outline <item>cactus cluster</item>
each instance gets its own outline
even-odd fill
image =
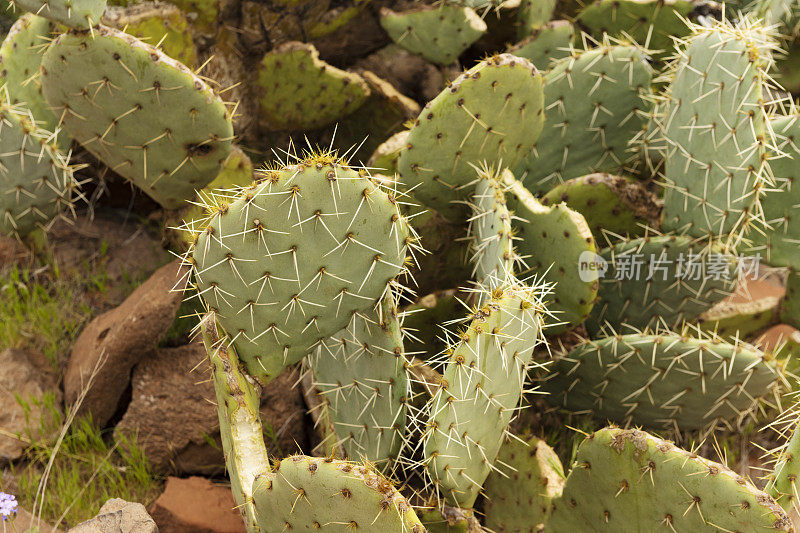
[[[796,434],[779,450],[764,493],[749,479],[673,444],[728,436],[774,419],[795,383],[787,357],[758,347],[758,334],[778,321],[800,327],[800,152],[796,140],[800,114],[774,74],[779,44],[772,25],[794,28],[794,11],[774,2],[758,2],[735,15],[718,4],[675,0],[597,0],[582,6],[552,1],[370,2],[366,0],[182,1],[109,7],[96,0],[12,0],[21,14],[0,48],[0,232],[26,240],[70,212],[84,167],[68,163],[73,150],[91,169],[84,181],[122,178],[156,202],[169,245],[191,267],[191,292],[206,311],[199,328],[211,363],[226,464],[235,500],[250,533],[302,530],[392,532],[491,531],[792,531],[787,511],[796,499]],[[290,366],[302,369],[304,395],[313,406],[318,446],[302,455],[268,457],[259,416],[259,392]],[[745,278],[742,266],[754,255],[785,278],[786,295],[740,305],[729,300]],[[574,454],[572,426],[587,429]]]

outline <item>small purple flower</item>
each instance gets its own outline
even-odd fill
[[[4,521],[7,519],[12,517],[17,513],[18,503],[15,496],[1,492],[0,493],[0,521]]]

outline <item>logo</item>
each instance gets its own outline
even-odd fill
[[[603,277],[609,268],[608,262],[602,257],[594,252],[584,251],[579,255],[579,266],[578,264],[579,278],[584,282],[591,282]]]

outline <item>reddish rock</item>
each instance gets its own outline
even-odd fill
[[[146,356],[154,352],[158,342],[168,330],[173,322],[183,296],[180,290],[186,278],[186,267],[180,267],[180,261],[176,260],[156,271],[147,281],[140,286],[118,307],[95,318],[84,330],[75,343],[64,380],[65,397],[68,404],[74,404],[89,381],[91,374],[96,373],[79,411],[79,415],[91,413],[95,422],[103,426],[113,415],[117,409],[120,398],[130,382],[131,368]]]
[[[724,301],[735,304],[746,303],[759,300],[770,297],[783,298],[785,292],[785,288],[773,280],[769,279],[755,279],[748,277],[740,282],[735,293],[726,298]]]
[[[765,352],[769,352],[773,351],[778,347],[785,343],[792,343],[800,346],[800,331],[790,325],[780,324],[771,328],[759,336],[755,343],[758,346]]]
[[[224,461],[220,439],[216,399],[204,348],[200,341],[186,346],[160,350],[141,361],[133,371],[131,403],[115,431],[115,438],[120,442],[122,436],[136,434],[137,442],[157,472],[210,475],[224,472]],[[282,455],[296,451],[296,442],[302,446],[306,443],[305,406],[299,388],[293,387],[299,375],[292,369],[282,374],[265,387],[262,393],[262,419],[266,431],[265,440],[271,454]]]
[[[43,403],[46,394],[51,393],[54,401],[52,407],[60,410],[62,397],[57,378],[45,356],[39,353],[32,353],[18,349],[8,349],[0,353],[0,407],[0,427],[4,432],[0,437],[0,462],[17,459],[21,456],[26,446],[24,441],[8,436],[5,432],[30,438],[38,438],[39,422],[43,416],[48,416],[52,413]],[[26,420],[26,411],[17,400],[18,395],[30,408]],[[26,433],[29,428],[32,433]]]
[[[236,509],[236,505],[229,487],[214,484],[206,478],[192,477],[184,479],[169,476],[164,492],[151,507],[150,513],[158,526],[160,533],[246,533],[241,515]]]

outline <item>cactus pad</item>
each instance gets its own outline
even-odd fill
[[[585,51],[579,51],[554,63],[545,77],[544,94],[545,98],[546,122],[539,142],[522,164],[516,167],[515,174],[533,193],[545,192],[563,181],[595,172],[616,172],[628,166],[637,155],[629,149],[629,143],[641,130],[646,118],[652,73],[643,50],[633,46],[604,45]]]
[[[693,26],[693,34],[680,49],[664,109],[663,130],[668,144],[665,171],[666,188],[665,192],[663,226],[665,230],[684,232],[697,237],[728,235],[736,243],[761,212],[760,197],[764,188],[771,183],[766,152],[773,142],[765,112],[768,78],[767,70],[772,63],[771,48],[776,45],[763,28],[745,17],[736,27],[727,22],[714,22],[710,27]]]
[[[106,6],[106,0],[10,0],[11,5],[23,10],[30,12],[53,21],[61,23],[70,28],[87,29],[99,23]]]
[[[402,333],[396,306],[391,295],[383,299],[377,313],[355,314],[348,327],[325,341],[309,359],[316,387],[325,398],[335,433],[336,442],[351,459],[370,462],[383,470],[391,468],[398,456],[405,437],[406,417],[406,403],[410,396],[410,386],[406,368]]]
[[[0,102],[0,126],[2,133],[0,137],[0,232],[21,239],[36,229],[47,225],[70,205],[71,196],[76,184],[66,158],[53,143],[49,132],[38,129],[29,111],[21,106],[9,106]]]
[[[230,115],[225,105],[206,83],[188,69],[159,50],[117,30],[101,27],[91,33],[66,33],[58,37],[47,50],[42,61],[42,86],[46,100],[60,118],[68,133],[115,172],[130,180],[165,208],[174,209],[182,206],[215,177],[231,149],[232,128]]]
[[[393,41],[410,52],[419,55],[429,61],[442,65],[448,65],[454,62],[458,56],[487,31],[487,25],[472,8],[443,3],[435,7],[425,6],[404,12],[394,12],[387,8],[381,10],[380,24],[389,35]]]
[[[322,530],[334,533],[349,533],[353,531],[384,532],[424,533],[425,529],[408,502],[394,487],[392,483],[368,467],[359,464],[330,459],[301,456],[290,456],[276,465],[274,473],[256,478],[254,485],[254,500],[260,528],[264,532]]]
[[[537,288],[505,286],[494,290],[484,300],[484,305],[473,313],[468,327],[460,336],[460,341],[445,352],[447,359],[442,378],[442,384],[424,411],[428,414],[427,430],[422,442],[427,473],[449,504],[467,508],[472,507],[484,481],[489,474],[503,440],[503,434],[513,415],[521,398],[532,351],[539,340],[542,305]]]
[[[581,270],[581,264],[588,258],[594,257],[597,251],[595,241],[585,219],[578,213],[562,203],[547,207],[543,205],[518,181],[509,173],[504,176],[507,204],[515,218],[513,224],[518,238],[517,251],[522,260],[538,275],[548,282],[556,284],[547,306],[549,326],[544,333],[555,335],[583,322],[589,315],[597,299],[598,287],[598,272]],[[520,275],[527,273],[523,270]]]
[[[57,129],[58,120],[48,106],[42,93],[39,70],[45,49],[56,30],[56,25],[47,19],[30,14],[24,14],[14,24],[0,47],[0,78],[5,85],[11,104],[22,104],[30,110],[33,116],[43,129],[53,132]]]
[[[783,412],[770,426],[781,435],[783,443],[775,450],[771,450],[775,463],[773,469],[768,475],[765,491],[777,500],[780,505],[788,512],[793,508],[800,509],[800,449],[800,432],[798,428],[799,415],[798,404],[796,403],[790,408]]]
[[[225,200],[221,197],[205,228],[198,225],[199,234],[192,252],[196,282],[206,304],[217,311],[217,320],[232,337],[238,353],[250,374],[265,381],[277,376],[285,366],[295,363],[312,350],[316,344],[346,327],[354,312],[364,311],[376,305],[392,280],[403,271],[409,230],[393,197],[377,186],[366,176],[325,155],[317,155],[280,169],[262,171],[258,182]]]
[[[775,392],[778,382],[778,375],[774,362],[767,362],[762,353],[746,345],[730,344],[715,336],[700,334],[693,338],[690,331],[682,334],[663,332],[621,335],[586,341],[560,357],[552,368],[552,377],[542,387],[552,394],[546,397],[549,403],[562,406],[572,412],[592,414],[595,418],[674,431],[713,429],[719,426],[739,426],[753,416],[763,400]]]
[[[599,332],[607,323],[614,331],[623,326],[634,328],[654,327],[657,320],[671,327],[679,327],[683,322],[693,320],[734,291],[736,287],[738,266],[735,257],[725,253],[716,245],[712,247],[684,236],[664,236],[660,237],[646,237],[621,242],[603,250],[601,254],[609,267],[600,281],[599,300],[586,323],[587,330],[591,333]]]
[[[548,529],[554,531],[680,531],[706,533],[725,531],[759,532],[792,531],[791,521],[776,502],[748,481],[723,465],[699,457],[668,442],[641,431],[606,428],[592,434],[579,446],[573,468],[568,477],[562,496],[555,501]]]
[[[571,52],[572,44],[575,34],[575,28],[570,22],[562,20],[556,20],[533,30],[533,34],[507,49],[507,53],[530,60],[539,70],[547,70],[551,62],[569,56]]]
[[[565,476],[561,462],[557,454],[543,441],[535,437],[526,438],[522,440],[512,439],[505,443],[501,448],[497,459],[502,473],[492,473],[485,483],[484,490],[486,495],[485,512],[485,525],[492,530],[502,532],[521,531],[534,531],[536,526],[545,524],[549,517],[552,500],[561,495],[564,486]]]
[[[370,94],[369,87],[359,75],[343,71],[320,60],[316,48],[309,44],[289,41],[266,54],[260,63],[257,76],[259,111],[263,126],[274,131],[311,129],[325,126],[351,113],[361,106]]]
[[[608,232],[619,235],[634,237],[644,235],[646,227],[657,227],[660,219],[660,202],[657,196],[648,190],[642,183],[621,177],[603,173],[595,173],[568,181],[556,187],[542,197],[542,204],[550,205],[562,202],[572,209],[580,213],[586,220],[596,239],[600,240]]]
[[[420,202],[439,211],[446,218],[458,218],[458,208],[452,201],[467,198],[476,179],[474,164],[514,167],[527,155],[539,136],[544,120],[542,89],[542,78],[533,65],[526,60],[507,54],[502,54],[485,60],[460,76],[432,101],[427,104],[409,132],[407,143],[398,160],[398,170],[403,182]]]
[[[473,278],[482,285],[492,285],[507,279],[514,274],[514,263],[518,260],[513,250],[511,216],[507,208],[502,183],[498,180],[499,176],[493,171],[480,172],[481,179],[476,186],[473,202],[473,215],[470,221],[469,233],[472,240],[471,244],[473,252],[472,261],[474,265]]]
[[[519,26],[518,29],[518,37],[522,39],[528,36],[536,29],[546,24],[552,18],[557,4],[557,0],[521,0],[519,10],[517,16]]]
[[[373,171],[391,176],[395,175],[397,171],[397,162],[401,151],[407,141],[409,131],[405,130],[395,134],[378,146],[371,156],[368,162],[368,168],[372,169]]]
[[[800,271],[793,270],[788,273],[786,281],[786,293],[781,304],[781,319],[783,323],[791,325],[796,328],[800,329]]]

